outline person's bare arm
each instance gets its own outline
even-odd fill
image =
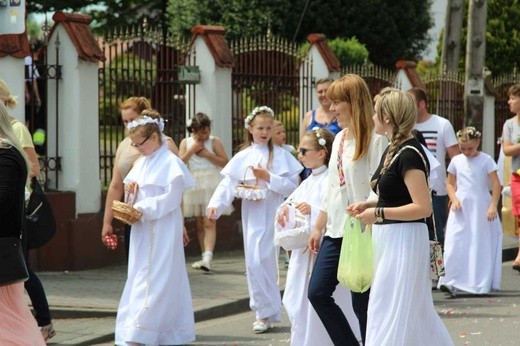
[[[446,148],[446,150],[450,159],[459,154],[460,154],[460,149],[458,145],[459,144]]]
[[[300,125],[299,134],[300,139],[301,139],[307,130],[308,125],[309,126],[312,113],[312,111],[308,111],[304,116]]]
[[[192,152],[187,150],[187,143],[186,139],[182,139],[179,146],[179,158],[186,164],[188,163],[190,159],[193,154]]]
[[[200,151],[200,152],[196,154],[207,159],[215,165],[222,168],[226,165],[229,160],[222,143],[220,139],[214,136],[213,143],[212,142],[214,154],[210,153],[208,150],[204,149]]]
[[[432,209],[430,193],[424,172],[418,169],[409,169],[405,174],[403,179],[411,197],[412,201],[411,203],[397,207],[384,207],[384,218],[392,220],[412,221],[428,217],[432,214]],[[367,224],[372,224],[376,221],[375,212],[375,208],[371,207],[356,215],[356,218],[360,219]]]
[[[446,188],[448,196],[451,202],[451,209],[454,210],[459,210],[461,207],[460,201],[458,199],[456,195],[456,176],[450,173],[449,172],[447,177],[446,184]]]
[[[324,211],[320,210],[313,228],[313,230],[309,238],[308,244],[308,248],[310,252],[316,254],[318,253],[322,237],[326,226],[328,214]]]
[[[516,143],[514,144],[506,140],[503,141],[502,149],[504,153],[505,156],[515,156],[520,155],[520,143]]]
[[[23,149],[27,156],[31,164],[30,176],[31,178],[37,176],[39,173],[41,168],[40,167],[38,159],[38,156],[34,148],[35,147],[24,147]]]
[[[494,220],[497,217],[498,213],[497,207],[501,192],[500,180],[499,182],[497,171],[494,171],[488,174],[488,175],[492,188],[492,200],[488,208],[487,217],[488,221]]]
[[[120,148],[117,148],[112,177],[107,193],[105,204],[102,230],[101,237],[104,244],[108,246],[109,244],[106,243],[106,237],[107,235],[111,236],[113,233],[113,229],[112,225],[113,215],[111,208],[114,200],[121,200],[124,192],[124,188],[123,179],[117,168],[120,157]]]
[[[171,137],[167,137],[167,143],[169,150],[177,156],[179,156],[179,150],[173,139]]]

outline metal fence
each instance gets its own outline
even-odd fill
[[[157,29],[149,29],[144,22],[142,26],[129,28],[105,35],[101,44],[106,59],[99,68],[99,122],[100,144],[100,179],[106,185],[110,180],[117,147],[125,135],[119,112],[119,105],[127,98],[133,96],[144,96],[150,100],[153,107],[167,120],[164,132],[178,143],[185,137],[185,128],[186,114],[193,114],[195,107],[195,86],[179,82],[177,75],[179,66],[196,65],[195,54],[189,54],[189,42],[180,36]]]
[[[287,136],[287,143],[297,146],[299,139],[299,132],[300,114],[310,109],[311,100],[314,83],[309,59],[302,56],[299,46],[284,39],[275,37],[268,34],[266,36],[242,39],[230,43],[230,47],[234,57],[234,67],[232,73],[232,144],[233,152],[236,152],[238,147],[245,139],[244,119],[255,106],[267,105],[273,109],[277,118],[285,125]],[[300,107],[308,107],[301,110]]]
[[[44,136],[35,135],[35,148],[38,154],[38,158],[40,165],[40,173],[37,178],[42,186],[45,190],[57,190],[59,183],[59,173],[62,169],[61,164],[61,159],[59,147],[59,130],[58,125],[60,116],[59,111],[59,97],[60,93],[58,81],[62,78],[62,67],[59,60],[60,54],[60,49],[59,34],[54,41],[56,61],[50,62],[48,58],[48,26],[44,30],[45,36],[44,42],[41,46],[33,47],[30,63],[26,59],[25,72],[25,92],[26,90],[25,105],[26,123],[31,134],[34,134],[36,130]],[[49,132],[49,122],[48,120],[51,115],[53,117],[55,126],[54,130],[55,138],[51,142],[46,136]],[[47,109],[49,104],[54,104],[55,114],[48,114]],[[52,99],[47,96],[49,90],[48,85],[54,88],[53,93],[56,96]],[[54,148],[49,148],[49,142],[54,143]],[[57,81],[49,85],[48,81]]]
[[[394,86],[395,82],[396,72],[392,70],[370,64],[366,64],[364,65],[350,65],[343,67],[341,71],[342,75],[347,74],[356,74],[363,78],[367,84],[369,89],[372,96],[373,97],[378,94],[380,90],[386,87],[390,87]]]
[[[492,78],[492,83],[494,87],[495,95],[495,136],[497,139],[497,145],[500,140],[502,135],[503,125],[506,120],[514,115],[510,110],[508,103],[509,96],[508,95],[508,90],[513,84],[520,83],[520,76],[515,69],[513,73],[505,75],[497,76]]]

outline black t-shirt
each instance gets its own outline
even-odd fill
[[[372,180],[379,178],[378,184],[379,188],[379,198],[377,203],[377,207],[399,207],[413,202],[404,181],[404,176],[407,170],[418,169],[426,173],[429,169],[429,163],[426,161],[426,168],[425,163],[416,151],[410,148],[403,150],[391,164],[383,175],[379,177],[386,155],[386,151],[383,155],[380,164],[373,177]],[[396,153],[403,147],[409,145],[418,149],[426,160],[426,154],[416,138],[411,138],[400,145]],[[383,223],[419,222],[425,222],[424,219],[408,221],[396,220],[391,220],[385,219]],[[375,191],[377,192],[377,187]]]

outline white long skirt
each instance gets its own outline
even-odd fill
[[[157,220],[155,226],[149,222],[138,222],[132,226],[131,235],[128,271],[128,275],[117,313],[115,336],[115,345],[126,345],[131,342],[149,345],[173,345],[184,344],[195,340],[195,326],[193,309],[182,241],[182,217],[179,208],[168,216]]]
[[[286,285],[282,301],[291,323],[291,345],[296,346],[311,346],[318,345],[325,346],[334,345],[329,335],[308,299],[308,289],[311,272],[314,266],[314,256],[310,257],[310,252],[303,249],[292,250],[286,281]],[[345,315],[354,334],[358,340],[361,340],[361,335],[357,318],[353,310],[350,290],[339,284],[332,296]]]
[[[485,294],[491,291],[500,289],[502,264],[502,229],[498,218],[492,221],[487,221],[487,210],[492,198],[489,194],[476,194],[472,191],[457,191],[457,196],[462,203],[462,208],[457,211],[450,211],[447,222],[444,252],[445,276],[439,279],[439,285],[449,285],[463,291],[475,294]]]
[[[422,223],[396,223],[398,224],[373,225],[374,265],[374,276],[369,300],[366,345],[380,346],[385,345],[413,346],[420,345],[424,346],[453,345],[450,335],[437,313],[434,306],[431,291],[429,256],[429,243],[427,226]]]

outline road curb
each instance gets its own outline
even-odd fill
[[[196,323],[209,320],[233,315],[244,312],[249,311],[249,298],[247,295],[239,297],[232,301],[195,310],[194,313]],[[51,312],[54,319],[69,319],[92,318],[98,318],[115,317],[117,313],[117,309],[102,309],[96,308],[52,306]],[[88,341],[89,345],[100,343],[112,342],[115,336],[113,332],[97,336]],[[515,258],[518,251],[518,247],[510,247],[502,250],[502,262],[512,261]],[[86,345],[84,341],[76,345]],[[279,291],[283,296],[283,289]]]

